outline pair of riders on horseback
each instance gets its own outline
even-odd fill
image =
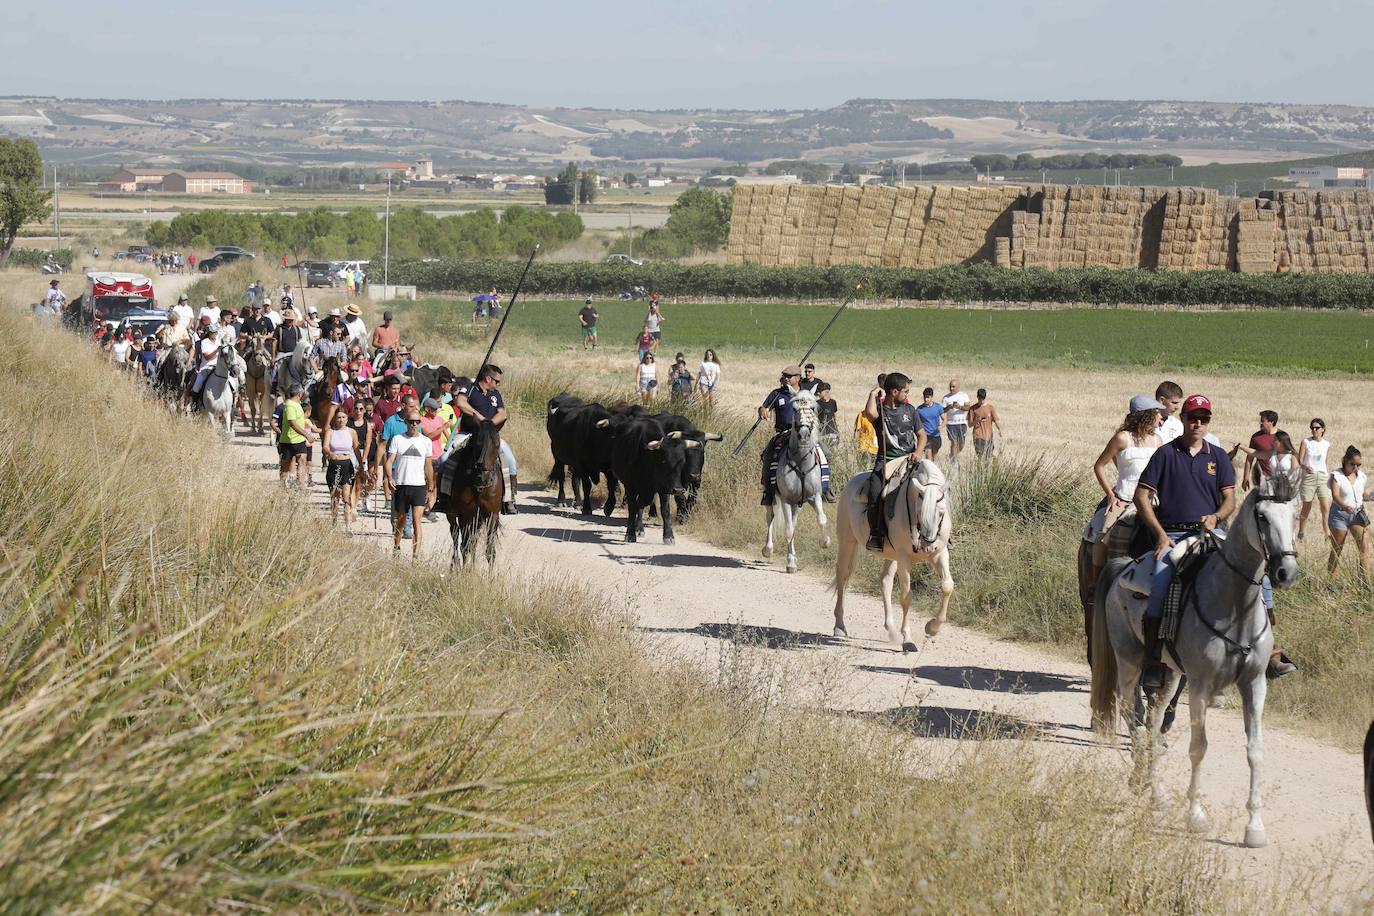
[[[758,409],[759,420],[767,419],[771,414],[775,428],[775,434],[765,447],[761,455],[762,470],[761,479],[763,494],[760,505],[772,506],[776,492],[777,467],[780,455],[797,420],[798,396],[802,392],[801,378],[803,369],[794,365],[785,368],[780,375],[779,386],[770,392]],[[834,503],[835,498],[831,490],[829,462],[823,448],[817,443],[816,454],[821,470],[822,498],[825,502]]]
[[[909,401],[910,379],[904,373],[892,372],[882,377],[881,384],[870,391],[862,414],[877,431],[878,449],[866,496],[869,533],[866,546],[873,550],[884,550],[886,535],[883,510],[883,498],[890,489],[889,484],[899,479],[912,464],[920,460],[926,444],[926,435],[916,409]]]

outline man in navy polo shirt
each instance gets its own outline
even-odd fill
[[[1166,671],[1160,660],[1159,629],[1168,587],[1174,572],[1168,553],[1177,539],[1215,530],[1235,509],[1235,471],[1224,450],[1204,440],[1212,415],[1210,400],[1197,393],[1184,401],[1181,412],[1184,425],[1184,434],[1155,450],[1140,477],[1134,500],[1140,522],[1155,537],[1155,567],[1144,625],[1146,663],[1141,685],[1147,689],[1162,688]]]
[[[456,440],[457,447],[462,447],[470,436],[477,432],[483,420],[489,420],[499,429],[504,426],[507,416],[502,396],[499,389],[503,376],[502,368],[493,364],[486,364],[479,370],[476,382],[465,391],[458,392],[451,405],[460,416],[460,425]],[[515,495],[518,482],[518,469],[513,452],[505,440],[501,438],[500,449],[507,477],[506,499],[503,505],[503,513],[512,514],[516,513]]]
[[[803,388],[801,380],[802,370],[794,365],[785,368],[780,375],[780,386],[770,392],[758,409],[758,417],[762,420],[772,416],[775,427],[775,435],[766,445],[761,455],[763,496],[760,504],[765,507],[772,504],[776,487],[776,467],[781,450],[785,444],[794,424],[796,415],[795,398]],[[834,503],[835,499],[831,491],[829,462],[824,450],[818,446],[817,450],[822,474],[822,496],[824,501]]]

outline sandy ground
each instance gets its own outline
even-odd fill
[[[649,648],[673,662],[697,665],[709,677],[729,658],[745,657],[784,686],[779,696],[797,706],[871,722],[896,712],[908,717],[916,740],[936,743],[956,761],[959,754],[988,748],[1042,754],[1051,773],[1055,761],[1093,756],[1113,779],[1128,777],[1124,744],[1099,745],[1088,728],[1087,666],[949,625],[915,655],[905,655],[884,641],[879,600],[851,593],[846,600],[852,640],[831,638],[833,598],[818,577],[792,576],[751,556],[725,551],[678,534],[675,546],[664,546],[655,527],[639,545],[624,544],[624,519],[582,518],[553,506],[550,494],[527,488],[520,494],[521,513],[502,520],[501,564],[506,574],[529,578],[576,575],[630,615]],[[1248,777],[1241,720],[1235,710],[1222,710],[1209,715],[1211,747],[1206,766],[1205,796],[1215,827],[1202,841],[1215,844],[1231,867],[1266,877],[1284,868],[1334,875],[1337,889],[1354,889],[1374,870],[1361,793],[1359,756],[1279,729],[1266,730],[1265,817],[1271,846],[1260,851],[1241,848]],[[229,454],[270,484],[275,478],[275,453],[263,438],[244,435],[234,440]],[[1167,757],[1167,783],[1181,797],[1187,782],[1186,727],[1181,724]],[[442,521],[423,526],[424,563],[448,564],[451,543]],[[385,519],[365,511],[354,534],[390,551]],[[1182,829],[1185,810],[1177,800],[1159,814],[1160,829]],[[326,494],[316,486],[303,498],[314,511],[325,511]],[[411,544],[404,541],[403,560],[409,562]],[[961,740],[976,736],[989,737],[990,743]]]

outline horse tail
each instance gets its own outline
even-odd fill
[[[1129,558],[1120,558],[1110,562],[1103,570],[1095,588],[1091,633],[1090,657],[1092,661],[1090,698],[1093,728],[1100,736],[1107,737],[1113,733],[1117,724],[1118,684],[1117,660],[1110,639],[1107,622],[1107,602],[1117,579],[1125,567],[1131,562]]]
[[[856,542],[848,505],[844,495],[842,494],[835,520],[836,538],[838,544],[835,573],[830,587],[837,595],[842,593],[847,583],[853,576],[861,559],[861,553]]]

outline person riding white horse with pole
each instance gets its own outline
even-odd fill
[[[868,518],[869,530],[867,545],[868,549],[881,550],[884,545],[884,530],[881,495],[885,484],[895,475],[905,470],[907,462],[919,461],[925,448],[926,436],[914,406],[909,403],[910,379],[901,372],[893,372],[885,376],[883,385],[870,391],[863,413],[878,432],[879,448],[869,486]]]
[[[774,422],[775,434],[765,447],[761,455],[762,469],[761,479],[763,494],[760,505],[767,507],[772,505],[775,497],[777,464],[780,451],[785,444],[792,431],[795,419],[795,399],[800,390],[801,368],[795,365],[784,368],[780,376],[780,385],[770,392],[758,409],[759,421],[768,419],[770,414]],[[829,462],[822,449],[817,443],[816,450],[821,469],[822,499],[827,502],[834,502],[835,498],[831,492]]]

